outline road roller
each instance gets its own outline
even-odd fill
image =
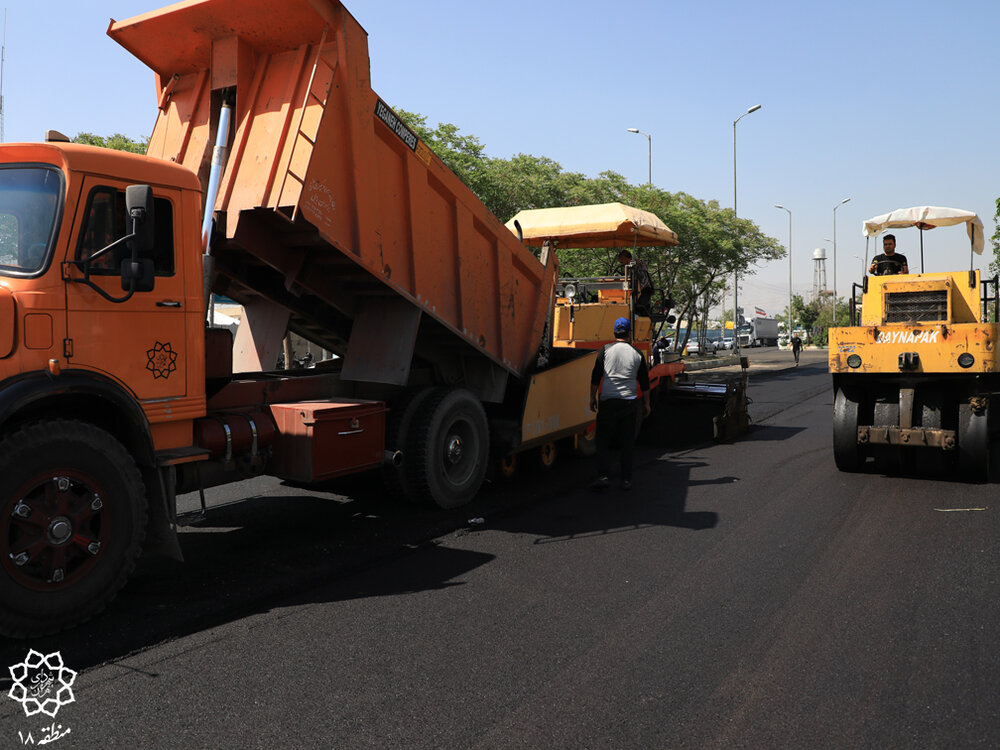
[[[835,463],[840,470],[851,472],[874,470],[892,474],[912,474],[929,467],[968,481],[988,481],[990,472],[990,443],[996,424],[997,396],[1000,392],[997,348],[1000,337],[997,277],[982,279],[973,259],[984,250],[983,223],[975,213],[953,208],[922,206],[891,211],[863,222],[863,233],[866,238],[865,277],[852,285],[849,326],[830,328],[829,361],[833,391],[833,438]],[[965,227],[970,247],[968,270],[935,272],[924,271],[924,234],[940,227]],[[900,233],[900,246],[910,248],[915,228],[919,239],[919,256],[894,252],[895,236],[888,230],[911,229]],[[881,238],[886,250],[868,262],[868,241]],[[958,235],[956,229],[938,230]]]

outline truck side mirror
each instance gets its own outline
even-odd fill
[[[154,218],[152,190],[149,185],[131,185],[126,187],[126,208],[132,223],[131,232],[136,236],[127,242],[133,258],[138,256],[151,254],[154,247],[155,237],[155,222]]]
[[[155,278],[154,260],[146,258],[127,259],[122,260],[120,268],[122,289],[126,291],[143,292],[153,291]]]

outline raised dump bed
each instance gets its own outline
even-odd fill
[[[206,186],[223,101],[233,103],[233,131],[227,135],[228,155],[215,207],[217,222],[211,245],[215,263],[213,289],[246,305],[249,339],[236,341],[236,369],[271,369],[286,327],[343,357],[342,379],[405,386],[413,376],[413,364],[433,370],[437,381],[462,382],[486,401],[501,401],[508,376],[524,377],[541,342],[556,271],[554,257],[541,262],[481,204],[472,192],[430,151],[371,88],[366,32],[337,0],[202,0],[178,4],[109,26],[109,34],[155,71],[159,112],[147,153],[191,167]]]

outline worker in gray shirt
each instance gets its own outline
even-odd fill
[[[596,490],[604,490],[609,484],[611,441],[617,442],[621,451],[620,459],[621,487],[626,490],[631,489],[633,448],[639,419],[638,408],[640,387],[642,392],[643,416],[650,414],[649,377],[645,356],[629,343],[631,328],[629,319],[622,317],[614,322],[614,334],[616,341],[605,346],[600,352],[593,368],[591,379],[591,409],[597,412],[596,440],[598,461],[598,476],[591,486]]]

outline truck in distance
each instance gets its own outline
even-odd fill
[[[772,318],[762,317],[754,317],[739,326],[738,331],[739,344],[741,348],[754,348],[762,346],[776,346],[778,342],[778,321]]]

